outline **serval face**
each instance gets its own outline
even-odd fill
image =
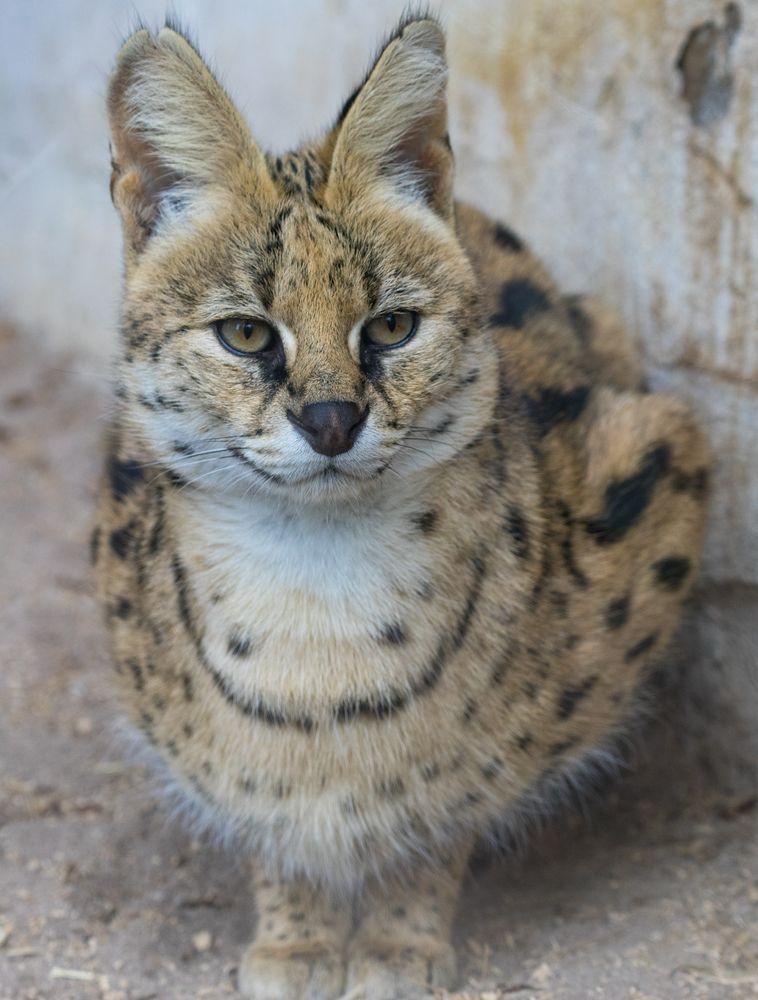
[[[171,34],[159,44],[142,32],[126,48],[110,96],[116,146],[112,189],[124,221],[128,249],[121,397],[158,460],[195,485],[313,501],[360,496],[394,475],[446,459],[478,432],[487,417],[488,397],[475,385],[487,351],[470,265],[455,233],[450,191],[452,164],[443,121],[405,124],[395,143],[403,149],[403,165],[392,160],[392,136],[377,150],[363,120],[379,113],[364,96],[351,101],[322,141],[282,157],[263,156],[224,93],[186,42]],[[150,101],[170,102],[190,88],[193,92],[174,134],[162,123],[157,153],[145,155],[141,143],[150,122]],[[461,391],[468,391],[467,418],[443,444],[435,439],[449,425]],[[199,165],[180,161],[211,147],[215,139],[232,151],[215,162]],[[149,79],[124,69],[152,47],[152,70]],[[436,86],[444,85],[433,48],[424,52]]]

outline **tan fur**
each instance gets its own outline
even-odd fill
[[[697,570],[705,512],[708,451],[687,407],[672,398],[644,394],[639,360],[621,328],[595,302],[562,297],[545,271],[510,231],[451,199],[452,163],[445,129],[443,37],[433,20],[400,25],[355,99],[322,141],[281,157],[265,157],[193,48],[172,30],[134,35],[122,50],[109,94],[114,159],[113,194],[124,224],[127,270],[116,410],[93,547],[126,712],[167,766],[188,806],[223,832],[234,832],[255,859],[260,929],[241,966],[241,990],[258,999],[419,997],[453,976],[449,929],[471,841],[553,795],[562,778],[608,756],[647,675],[663,654]],[[370,408],[365,426],[352,449],[330,460],[311,450],[286,414],[328,399]],[[224,350],[213,324],[229,316],[262,317],[279,330],[278,368]],[[400,308],[421,314],[412,341],[377,358],[366,349],[360,329],[369,317]]]

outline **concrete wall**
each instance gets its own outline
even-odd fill
[[[439,5],[450,31],[452,127],[460,195],[520,228],[569,290],[591,290],[616,308],[643,344],[655,382],[692,399],[710,430],[719,464],[703,586],[703,606],[687,636],[701,705],[713,705],[731,739],[743,775],[755,765],[758,697],[758,282],[758,3],[703,0],[450,0]],[[101,94],[113,54],[133,15],[131,2],[10,0],[0,40],[0,315],[12,320],[42,347],[71,348],[102,359],[113,345],[119,275],[117,225],[107,195],[108,160]],[[373,46],[403,5],[389,0],[282,0],[253,3],[189,0],[177,6],[266,146],[282,148],[329,120],[364,67]],[[139,11],[156,24],[166,4],[145,0]]]

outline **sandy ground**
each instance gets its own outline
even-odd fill
[[[198,843],[166,818],[143,769],[124,760],[111,737],[110,671],[85,554],[107,394],[103,379],[86,372],[87,362],[37,359],[7,336],[0,335],[0,483],[1,487],[0,674],[0,1000],[95,997],[105,1000],[181,1000],[232,996],[235,964],[254,921],[254,901],[246,890],[240,860]],[[709,791],[696,795],[685,775],[673,785],[655,779],[660,763],[648,752],[648,762],[586,825],[573,818],[537,840],[525,858],[480,861],[470,873],[457,926],[463,997],[550,1000],[667,1000],[697,998],[736,1000],[758,996],[758,816],[753,798],[730,799]]]

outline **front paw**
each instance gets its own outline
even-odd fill
[[[344,984],[344,964],[342,956],[315,944],[310,947],[303,941],[280,946],[251,944],[243,955],[238,974],[238,987],[242,995],[253,1000],[335,1000],[341,995]]]
[[[442,942],[425,943],[420,946],[412,946],[397,950],[373,946],[369,943],[351,945],[348,965],[346,991],[341,1000],[421,1000],[430,996],[434,988],[446,988],[453,985],[456,974],[455,954],[452,947]]]

